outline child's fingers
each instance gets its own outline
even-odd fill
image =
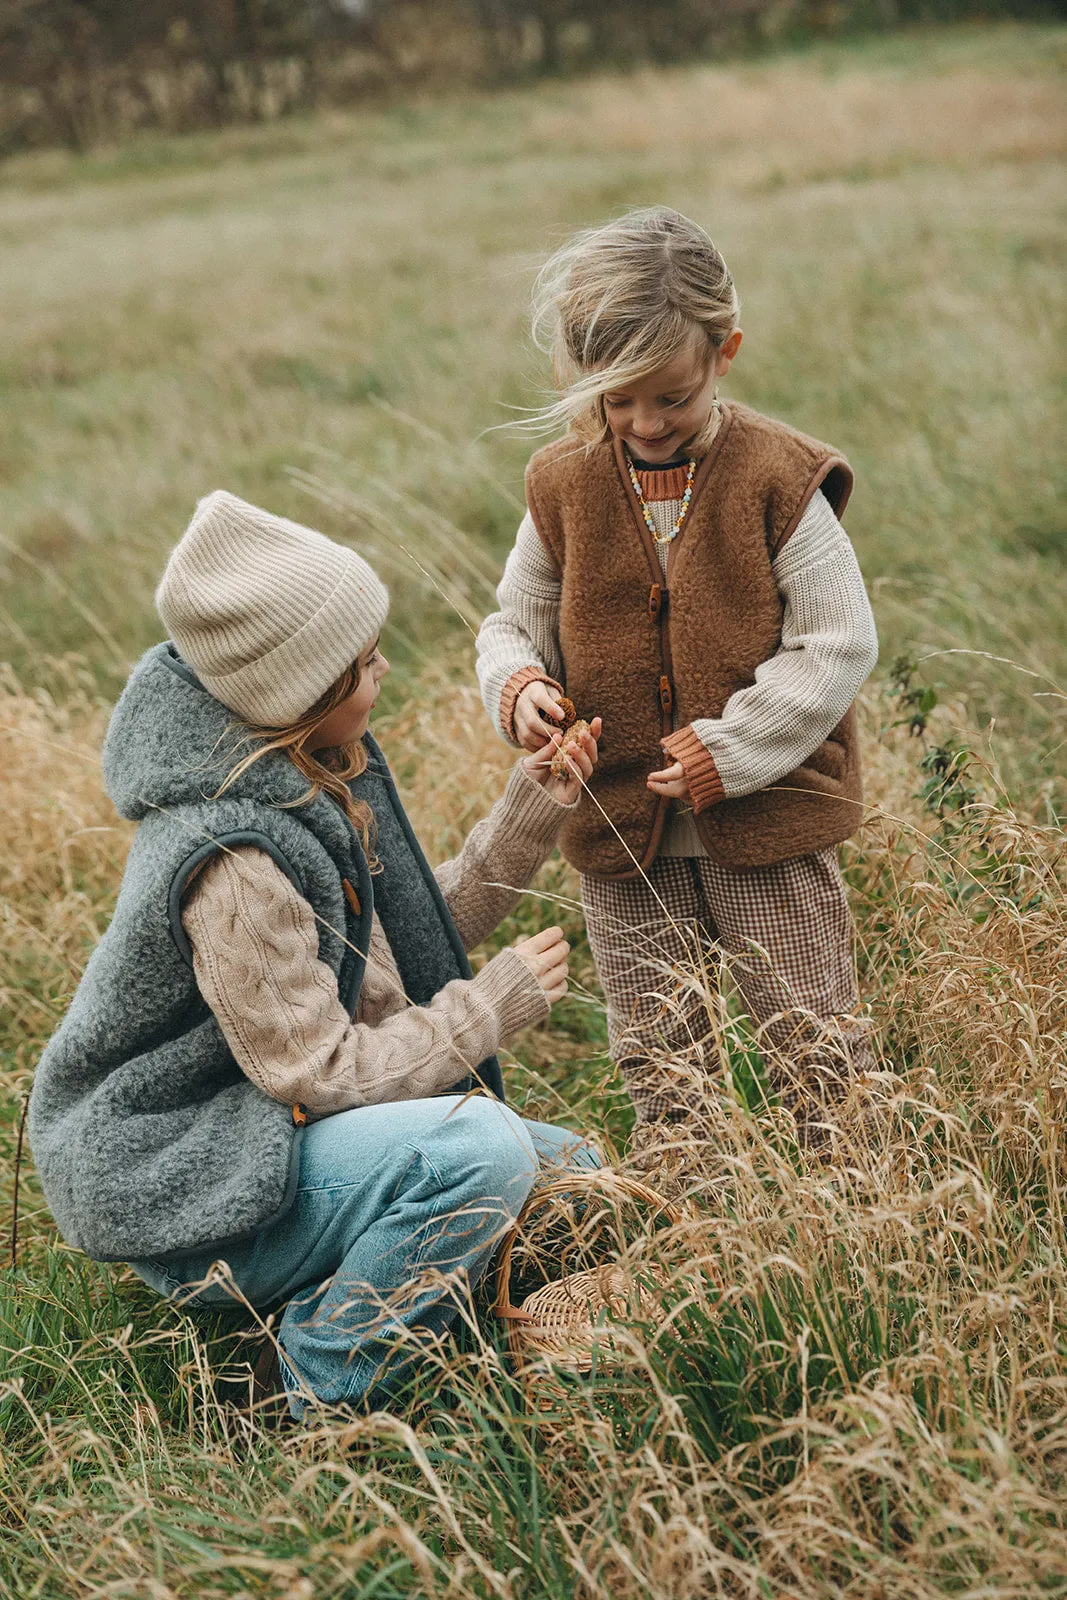
[[[571,945],[562,937],[562,930],[556,925],[518,942],[514,947],[532,973],[551,1004],[562,997],[567,991],[568,959]]]
[[[565,972],[568,966],[570,949],[569,942],[563,941],[558,945],[548,952],[545,958],[548,971],[553,972],[561,969]]]
[[[550,747],[552,737],[546,725],[535,717],[532,722],[528,720],[522,723],[517,724],[517,730],[521,746],[532,754],[538,754]]]
[[[595,760],[597,753],[597,742],[600,736],[601,728],[601,718],[595,718],[588,728],[582,731],[573,742],[575,747],[579,746],[590,754]]]
[[[540,980],[542,988],[548,997],[553,1001],[562,997],[567,992],[568,982],[568,969],[565,962],[562,966],[555,968],[549,973],[542,976]]]
[[[597,732],[592,728],[583,732],[568,746],[567,755],[582,768],[584,776],[589,776],[598,759]]]
[[[580,737],[570,741],[563,751],[563,760],[569,770],[580,763],[584,749]],[[553,757],[562,747],[563,742],[561,735],[557,734],[553,738]]]
[[[542,711],[551,722],[560,722],[565,714],[558,703],[559,693],[541,681],[534,681],[520,693],[518,706],[536,718]]]
[[[563,939],[563,929],[558,926],[552,926],[524,939],[521,943],[532,951],[539,952],[546,950],[553,944]]]
[[[536,682],[531,687],[531,701],[538,710],[545,712],[557,722],[562,721],[564,714],[563,708],[559,703],[559,693],[542,683]]]
[[[561,735],[558,731],[543,738],[536,748],[529,751],[529,758],[526,763],[527,770],[535,774],[541,771],[549,765],[562,739]]]
[[[587,781],[592,775],[594,760],[585,747],[577,745],[567,751],[569,765],[573,773],[580,777],[582,781]]]
[[[647,787],[654,793],[663,798],[685,799],[689,797],[689,786],[683,770],[680,765],[663,771],[650,774],[646,780]]]

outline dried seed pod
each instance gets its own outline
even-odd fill
[[[558,723],[547,713],[543,709],[539,709],[539,716],[553,729],[557,728],[565,732],[577,721],[577,713],[573,702],[565,696],[560,696],[556,703],[562,710],[564,714],[562,721]]]
[[[566,777],[573,774],[567,760],[567,753],[579,740],[583,733],[590,731],[590,724],[584,719],[576,719],[566,726],[561,743],[557,749],[550,764],[550,773],[555,777]]]

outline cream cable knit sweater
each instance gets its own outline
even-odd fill
[[[376,917],[356,1019],[350,1019],[338,996],[336,977],[318,958],[318,937],[313,910],[267,853],[249,845],[213,857],[188,888],[182,911],[183,925],[192,944],[197,982],[243,1072],[273,1099],[302,1104],[313,1117],[365,1105],[430,1096],[448,1089],[515,1032],[547,1015],[550,1007],[530,968],[513,948],[500,951],[472,980],[453,980],[426,1006],[412,1006],[406,999],[393,953]],[[565,811],[519,765],[489,816],[472,829],[459,856],[439,867],[435,874],[466,948],[476,946],[512,910],[525,886],[552,849]]]
[[[697,719],[691,727],[714,761],[727,797],[748,794],[775,782],[807,759],[849,708],[877,660],[877,635],[873,616],[852,545],[825,497],[817,492],[772,567],[784,605],[781,649],[756,671],[756,683],[732,695],[719,718]],[[497,590],[499,610],[485,619],[479,634],[477,667],[485,708],[501,733],[500,705],[504,687],[516,671],[537,664],[550,679],[565,680],[558,636],[560,581],[527,511]],[[662,854],[693,855],[704,853],[689,812],[679,810],[672,819],[662,846]],[[649,501],[649,509],[660,531],[669,531],[680,510],[679,500]],[[666,545],[659,552],[666,570]]]

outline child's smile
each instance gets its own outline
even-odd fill
[[[608,390],[603,397],[605,419],[613,436],[620,439],[634,456],[651,463],[666,462],[685,451],[688,443],[699,436],[708,424],[714,402],[717,379],[726,371],[741,340],[737,330],[708,362],[706,348],[685,350],[655,371],[620,388]]]

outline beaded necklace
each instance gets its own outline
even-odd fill
[[[691,458],[688,463],[686,483],[682,499],[682,507],[672,529],[667,533],[661,533],[658,529],[645,501],[637,472],[631,458],[627,456],[628,473],[645,522],[656,545],[670,544],[677,537],[688,514],[692,493],[692,487],[697,463],[695,458]]]

